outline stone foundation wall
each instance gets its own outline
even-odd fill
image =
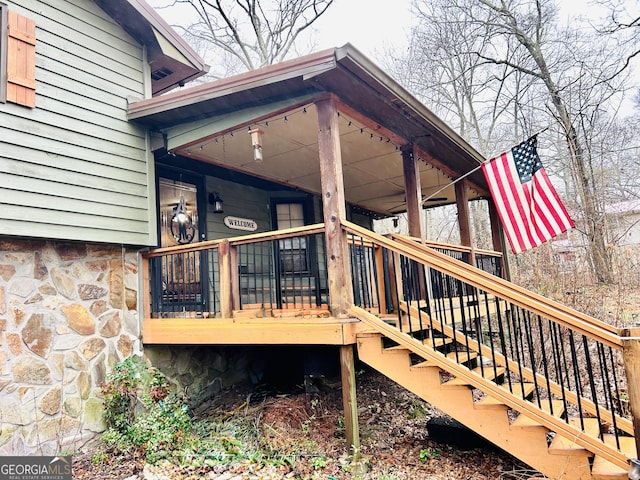
[[[138,263],[136,250],[116,246],[6,239],[0,239],[0,455],[48,455],[74,451],[88,439],[104,429],[100,386],[106,375],[116,363],[135,353],[141,353],[140,325],[137,308]]]
[[[204,345],[200,346],[190,345],[146,345],[144,349],[144,356],[147,361],[165,375],[171,384],[174,390],[184,395],[187,401],[192,407],[196,407],[220,393],[224,389],[242,382],[253,384],[259,383],[263,376],[263,361],[260,348],[253,347],[225,346]]]

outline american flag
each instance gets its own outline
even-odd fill
[[[482,169],[486,178],[506,235],[515,254],[537,246],[575,226],[560,200],[544,169],[537,152],[537,136],[534,136],[483,164]]]

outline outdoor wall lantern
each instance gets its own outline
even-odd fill
[[[251,140],[253,148],[253,156],[255,162],[263,162],[262,140],[262,136],[264,132],[258,128],[250,129],[248,133],[251,135]]]
[[[217,192],[214,192],[209,194],[208,201],[209,199],[209,204],[213,206],[213,213],[220,214],[224,213],[223,212],[223,201]]]
[[[628,474],[628,478],[631,480],[640,480],[640,461],[637,459],[631,459],[629,460],[630,466]]]

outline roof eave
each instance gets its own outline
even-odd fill
[[[280,82],[292,78],[313,75],[335,68],[336,64],[334,53],[336,49],[329,49],[292,60],[272,65],[259,69],[250,71],[224,79],[206,83],[130,104],[128,111],[129,120],[137,120],[143,123],[148,116],[168,113],[176,108],[180,108],[232,93],[249,90],[257,86]]]
[[[416,116],[421,117],[428,121],[437,130],[464,151],[471,157],[481,163],[486,159],[456,132],[444,122],[421,102],[373,62],[365,56],[357,49],[349,44],[347,44],[335,50],[335,54],[337,63],[342,64],[350,62],[368,74],[369,77],[375,79],[382,87],[400,100],[405,105],[415,112]]]
[[[205,62],[159,14],[144,0],[95,0],[97,4],[133,37],[152,52],[155,58],[150,58],[149,62],[153,61],[160,67],[164,64],[174,64],[180,62],[180,68],[172,70],[172,74],[153,88],[153,94],[162,93],[201,76],[209,72],[209,67]],[[155,29],[185,60],[180,61],[163,52],[161,46],[153,33]]]

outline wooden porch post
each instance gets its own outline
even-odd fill
[[[504,246],[502,228],[498,212],[492,199],[488,199],[489,214],[492,236],[492,243],[494,251],[502,253],[501,261],[502,273],[502,278],[510,280],[509,266]]]
[[[141,310],[139,314],[141,319],[150,318],[153,312],[151,305],[151,296],[150,292],[151,288],[149,269],[150,267],[149,262],[149,258],[144,255],[141,255],[140,266],[140,271],[142,275],[142,287],[141,285],[142,297]]]
[[[471,229],[469,204],[467,190],[468,192],[468,184],[466,180],[462,180],[455,184],[455,191],[460,235],[461,245],[471,247],[473,247],[472,233]],[[472,249],[469,260],[469,264],[475,265],[475,259]]]
[[[334,97],[330,96],[316,102],[318,117],[318,140],[326,250],[329,297],[329,306],[333,316],[339,318],[347,318],[349,309],[353,304],[352,280],[349,265],[348,239],[341,226],[342,221],[346,220],[346,206],[341,155],[337,107]],[[340,346],[340,358],[347,446],[353,449],[352,453],[356,456],[359,448],[359,434],[355,382],[355,363],[352,345]]]
[[[341,224],[346,218],[346,205],[339,134],[338,115],[335,98],[329,97],[318,101],[316,105],[318,113],[318,138],[320,167],[327,262],[329,296],[330,308],[333,316],[338,318],[346,317],[353,302],[352,282],[349,265],[349,253],[346,233],[342,229]]]
[[[425,239],[424,217],[422,206],[421,185],[418,167],[413,145],[406,145],[401,149],[403,164],[403,169],[405,189],[409,235],[415,237],[420,238],[423,242]]]
[[[220,306],[222,318],[233,318],[233,309],[237,308],[239,302],[238,281],[238,266],[237,251],[236,247],[230,245],[229,241],[225,239],[218,247],[219,274],[220,292]]]
[[[640,328],[620,329],[619,334],[622,338],[624,367],[626,372],[627,382],[627,391],[629,399],[629,404],[633,419],[634,435],[636,443],[636,454],[638,459],[640,459]]]
[[[426,240],[425,221],[423,213],[421,184],[414,145],[405,145],[402,149],[403,171],[409,233],[410,236],[419,238],[422,243]],[[417,279],[416,285],[419,291],[415,292],[421,299],[427,299],[427,288],[424,275],[420,274]]]

